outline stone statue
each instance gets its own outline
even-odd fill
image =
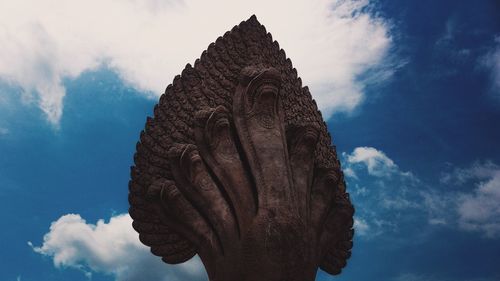
[[[331,274],[339,274],[350,255],[353,233],[353,209],[346,191],[342,172],[326,126],[307,87],[302,87],[301,80],[284,52],[260,23],[254,15],[212,43],[192,67],[188,64],[167,88],[154,109],[154,118],[148,118],[137,147],[129,185],[130,214],[134,221],[133,226],[139,233],[140,240],[167,263],[181,263],[199,254],[211,281],[257,280],[276,281],[310,281],[315,279],[318,267]]]

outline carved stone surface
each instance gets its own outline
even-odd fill
[[[195,63],[194,67],[188,65],[166,90],[155,107],[153,118],[148,118],[137,145],[129,186],[130,214],[134,220],[133,226],[139,233],[140,240],[167,263],[181,263],[198,254],[205,265],[210,280],[225,281],[236,280],[303,281],[314,280],[318,267],[331,274],[339,274],[350,255],[353,233],[353,209],[346,191],[342,172],[326,126],[307,87],[303,87],[291,62],[263,26],[253,16],[213,42]]]

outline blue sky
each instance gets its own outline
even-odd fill
[[[26,1],[0,3],[0,65],[0,201],[1,230],[0,280],[204,280],[205,276],[198,259],[179,266],[165,266],[141,245],[127,215],[127,182],[138,135],[160,94],[187,62],[192,62],[212,40],[254,13],[286,50],[323,111],[342,163],[356,214],[353,255],[342,274],[334,278],[319,271],[317,280],[444,281],[500,281],[500,150],[497,146],[500,140],[500,5],[494,1],[320,1],[314,4],[299,0],[278,16],[274,14],[285,3],[226,3],[214,1],[217,10],[200,1],[88,1],[71,6],[55,1]],[[220,13],[222,5],[233,13]],[[301,29],[292,33],[290,26]]]

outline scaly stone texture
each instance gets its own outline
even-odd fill
[[[192,67],[189,63],[167,88],[154,109],[154,117],[148,118],[136,148],[129,186],[130,214],[134,221],[133,226],[139,233],[140,240],[167,263],[181,263],[198,254],[203,262],[211,281],[226,281],[234,280],[305,281],[314,280],[318,267],[331,274],[339,274],[351,254],[353,231],[353,208],[349,198],[334,146],[318,108],[307,87],[303,87],[296,70],[279,45],[253,15],[212,43]]]

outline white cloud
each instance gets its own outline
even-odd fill
[[[361,186],[357,184],[355,184],[354,187],[354,193],[357,195],[361,196],[365,196],[369,193],[368,189],[364,186]]]
[[[405,226],[402,217],[420,218],[427,221],[429,225],[450,227],[459,230],[477,232],[488,238],[500,238],[500,166],[490,161],[478,161],[466,168],[456,168],[449,172],[441,174],[440,181],[443,186],[430,186],[409,172],[403,172],[394,161],[387,156],[384,152],[372,147],[356,147],[351,154],[343,153],[343,166],[347,176],[350,193],[354,203],[364,207],[356,211],[362,219],[358,218],[358,226],[362,231],[362,236],[373,236],[392,231],[399,231]],[[364,177],[359,171],[365,169],[369,177]],[[454,188],[444,189],[452,184]],[[470,187],[467,191],[464,187]],[[370,228],[369,232],[364,230]]]
[[[477,161],[467,168],[455,168],[452,172],[443,174],[440,180],[442,184],[450,184],[455,186],[455,191],[443,192],[439,193],[435,192],[424,194],[425,201],[424,202],[431,216],[430,223],[439,224],[448,224],[451,220],[462,230],[478,232],[489,238],[500,238],[500,166],[490,161]],[[458,186],[470,187],[469,190],[457,190]]]
[[[427,220],[430,225],[448,225],[456,220],[455,212],[456,206],[455,204],[456,200],[456,194],[451,193],[449,194],[442,192],[437,189],[428,189],[428,188],[420,191],[420,195],[422,198],[423,205],[425,206],[425,211],[427,212],[428,220]]]
[[[408,209],[413,208],[417,208],[421,205],[413,200],[408,199],[403,196],[399,195],[395,195],[393,198],[389,197],[387,197],[383,198],[381,202],[382,206],[389,209],[400,210]]]
[[[449,279],[441,278],[436,278],[435,276],[429,275],[420,274],[408,273],[401,273],[396,277],[391,280],[398,281],[450,281]],[[474,279],[475,281],[479,281],[480,280]]]
[[[401,172],[398,167],[393,160],[388,157],[384,152],[372,147],[356,147],[351,154],[343,154],[347,162],[347,166],[345,170],[353,169],[353,167],[360,164],[366,167],[369,174],[373,176],[380,177],[389,177],[394,174],[398,174],[402,176],[413,177],[410,172]],[[355,174],[354,171],[347,174]]]
[[[44,237],[42,246],[33,248],[35,252],[52,257],[55,267],[69,267],[83,270],[89,278],[93,272],[97,272],[114,275],[117,281],[154,280],[174,281],[189,280],[206,280],[206,276],[201,262],[197,257],[185,263],[178,265],[168,265],[162,262],[160,258],[150,253],[148,248],[139,242],[138,235],[132,227],[132,220],[128,214],[113,216],[108,223],[100,219],[96,225],[88,223],[77,214],[69,214],[61,217],[50,225],[50,230]]]
[[[500,167],[494,163],[490,161],[486,161],[482,162],[476,161],[470,167],[466,168],[454,168],[452,172],[442,173],[440,180],[441,183],[447,184],[451,184],[460,185],[464,184],[468,181],[475,179],[487,179],[492,177]]]
[[[500,34],[495,37],[494,41],[495,41],[494,45],[486,55],[480,59],[480,64],[490,70],[490,76],[492,87],[493,92],[499,99],[500,97],[500,40]]]
[[[348,189],[355,206],[359,206],[356,210],[357,216],[355,220],[355,227],[359,228],[357,234],[368,239],[379,236],[384,233],[398,233],[407,226],[408,218],[415,216],[415,212],[422,209],[422,198],[419,194],[421,187],[420,180],[410,172],[403,172],[393,160],[387,156],[384,152],[373,147],[357,147],[350,153],[342,153],[342,166],[348,182]]]
[[[370,215],[363,217],[356,215],[354,218],[354,225],[353,227],[355,231],[355,235],[363,238],[369,240],[378,237],[383,234],[390,232],[397,231],[398,227],[397,223],[392,221],[382,219],[375,217],[370,217]]]
[[[346,177],[355,178],[353,179],[358,179],[358,178],[355,172],[351,167],[346,167],[348,168],[343,168],[343,172]]]
[[[434,218],[430,218],[428,221],[429,224],[432,225],[446,225],[447,223],[448,222],[444,219]]]
[[[309,85],[326,117],[335,111],[350,111],[362,102],[364,83],[358,80],[359,76],[369,70],[376,70],[372,76],[387,78],[386,74],[391,72],[387,67],[387,53],[391,44],[388,22],[370,12],[369,0],[347,0],[257,1],[148,0],[144,1],[130,0],[119,1],[109,0],[68,1],[46,0],[0,1],[0,79],[20,86],[24,92],[24,96],[32,99],[45,113],[50,121],[56,125],[62,114],[65,91],[63,80],[77,78],[83,71],[91,71],[104,64],[115,70],[125,82],[140,90],[159,95],[188,62],[192,63],[208,45],[223,33],[254,13],[280,43],[294,63],[305,84]]]
[[[475,190],[471,193],[461,195],[458,200],[459,225],[464,229],[482,232],[485,236],[493,238],[496,237],[500,237],[500,169],[498,169],[490,178],[477,184]]]
[[[458,279],[450,279],[446,277],[432,275],[426,274],[404,273],[399,274],[399,275],[392,279],[394,281],[450,281],[454,281]],[[469,278],[466,280],[473,281],[493,281],[498,279],[494,277],[492,278]]]
[[[369,234],[370,227],[367,222],[367,221],[362,218],[355,218],[354,221],[354,227],[356,235],[365,236]]]
[[[408,273],[404,273],[397,276],[397,277],[392,280],[397,281],[421,281],[428,280],[428,277],[422,277],[424,276]]]

